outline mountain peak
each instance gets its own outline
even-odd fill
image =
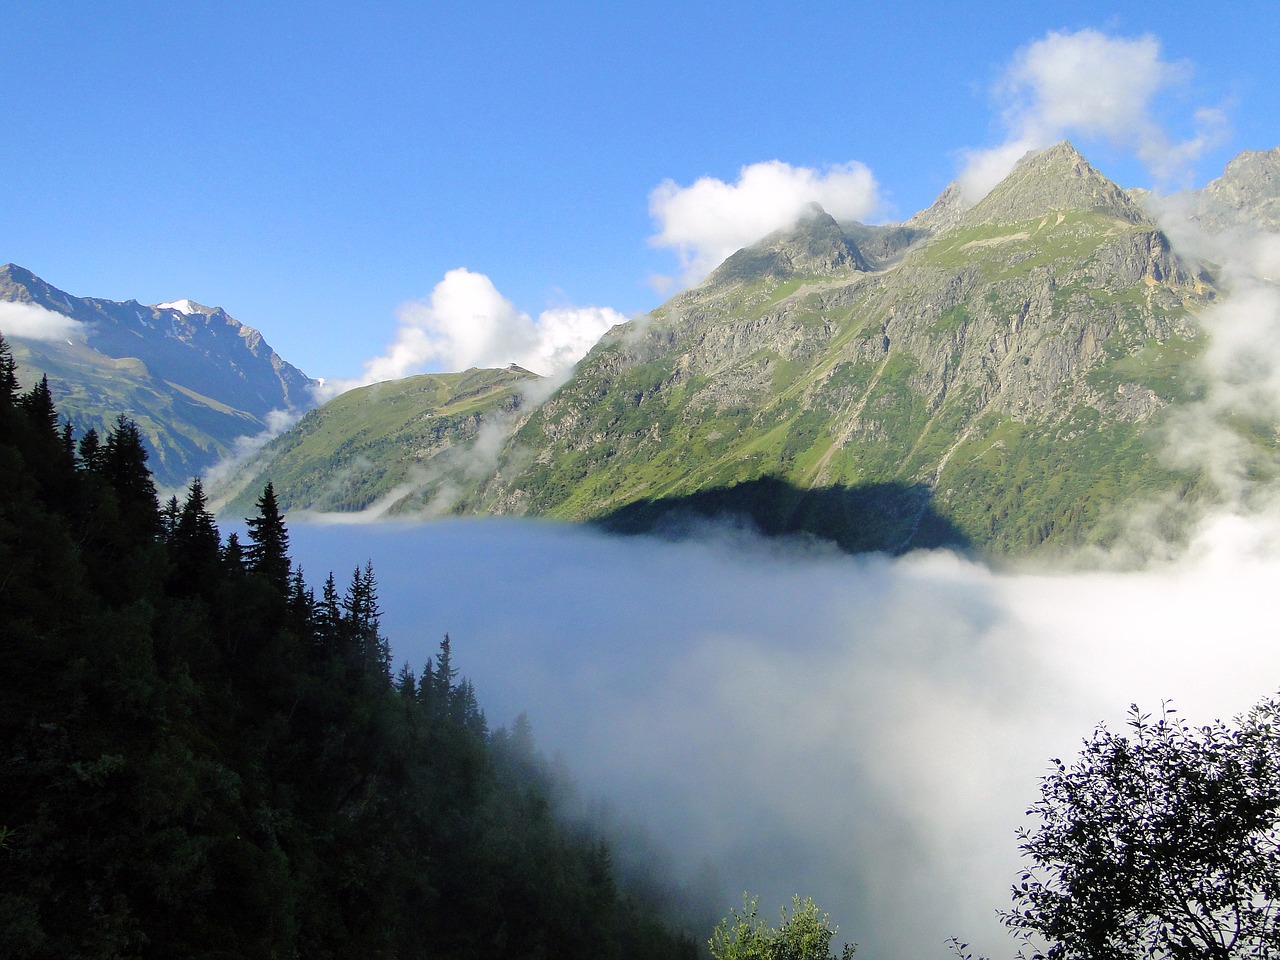
[[[851,271],[868,271],[870,267],[854,242],[848,238],[839,225],[817,202],[810,202],[792,226],[775,231],[756,243],[733,254],[708,277],[708,284],[748,281],[762,277],[786,278],[795,275],[831,275]]]
[[[907,220],[904,226],[924,230],[930,233],[939,233],[957,224],[972,205],[966,201],[959,183],[954,181],[947,186],[930,207],[917,213]]]
[[[153,305],[153,309],[160,310],[169,309],[190,316],[202,316],[209,317],[223,312],[222,308],[206,306],[189,299],[182,299],[176,301],[157,304]]]
[[[1118,186],[1100,173],[1066,140],[1046,149],[1026,154],[1003,180],[961,219],[967,225],[990,224],[1014,224],[1036,219],[1057,211],[1081,210],[1099,213],[1132,223],[1145,222],[1146,218],[1135,202]]]
[[[1199,194],[1194,218],[1214,230],[1236,225],[1250,225],[1271,232],[1280,231],[1280,147],[1265,151],[1244,151],[1228,163],[1221,177],[1210,182]]]

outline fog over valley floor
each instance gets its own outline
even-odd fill
[[[291,522],[293,553],[312,581],[372,558],[395,658],[419,671],[447,630],[453,639],[456,664],[474,683],[495,728],[527,710],[542,749],[562,753],[586,794],[606,796],[622,816],[638,820],[675,855],[687,875],[709,860],[718,873],[728,910],[745,890],[761,894],[765,916],[796,893],[813,896],[870,959],[946,956],[945,938],[956,935],[989,956],[1010,955],[1014,946],[996,924],[1019,864],[1014,834],[1052,756],[1070,757],[1099,720],[1118,729],[1131,702],[1155,713],[1167,699],[1194,723],[1234,717],[1280,686],[1274,528],[1264,520],[1223,517],[1206,524],[1184,560],[1147,573],[1001,573],[946,552],[855,557],[725,530],[699,542],[612,538],[587,529],[515,520],[448,520],[415,525]]]

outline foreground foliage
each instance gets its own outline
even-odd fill
[[[717,926],[709,943],[709,949],[715,960],[836,960],[830,952],[830,944],[837,931],[831,926],[827,915],[821,914],[812,899],[795,896],[789,909],[783,908],[779,926],[771,929],[758,914],[758,899],[745,897],[742,913],[734,911]],[[851,960],[856,946],[850,942],[842,949],[841,960]]]
[[[1234,727],[1219,722],[1194,728],[1168,710],[1155,720],[1133,708],[1127,737],[1098,728],[1072,767],[1055,760],[1056,768],[1043,782],[1041,799],[1030,809],[1038,824],[1021,832],[1022,849],[1032,864],[1014,890],[1014,907],[1003,918],[1020,935],[1034,960],[1077,958],[1227,958],[1280,956],[1280,699],[1260,703]]]
[[[692,957],[696,947],[658,921],[655,906],[618,889],[608,844],[585,825],[561,817],[571,786],[537,751],[526,721],[491,733],[470,682],[459,678],[448,637],[419,677],[406,668],[393,680],[372,567],[357,568],[344,591],[329,576],[318,598],[288,557],[288,533],[270,486],[259,499],[245,545],[234,534],[222,540],[197,480],[183,503],[158,504],[138,428],[122,418],[106,438],[61,427],[46,382],[20,394],[11,357],[0,338],[0,646],[0,952],[6,958],[256,957]]]

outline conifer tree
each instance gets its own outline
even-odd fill
[[[56,408],[49,386],[47,376],[42,376],[40,382],[20,398],[20,404],[41,434],[49,437],[61,439]]]
[[[135,422],[120,414],[104,446],[102,462],[104,475],[116,493],[122,514],[139,533],[149,536],[158,531],[160,526],[158,504],[155,486],[147,464],[148,455],[140,431]]]
[[[288,552],[289,539],[283,516],[279,508],[272,483],[268,482],[257,503],[258,515],[247,519],[248,535],[251,542],[247,552],[250,568],[262,575],[279,590],[282,595],[287,592],[291,565]]]
[[[434,685],[433,702],[440,714],[448,716],[453,698],[457,670],[452,664],[450,636],[446,633],[440,644],[434,671]]]
[[[174,497],[166,513],[172,512],[172,518],[166,521],[170,524],[168,538],[173,548],[174,574],[171,581],[180,593],[204,592],[207,581],[211,581],[218,574],[222,554],[220,537],[213,514],[209,511],[201,479],[197,477],[191,481],[186,499],[180,510]]]
[[[321,596],[316,606],[317,629],[316,634],[323,651],[327,654],[332,654],[339,649],[343,626],[341,602],[336,587],[334,576],[330,571],[322,588]]]
[[[374,680],[389,682],[391,665],[389,643],[381,634],[376,578],[370,560],[363,569],[356,567],[343,606],[347,627],[354,644],[353,654],[356,660],[356,667],[358,675]]]
[[[220,547],[220,539],[214,516],[208,509],[208,503],[200,476],[191,480],[187,499],[181,509],[177,522],[175,539],[180,549],[199,555],[203,559],[217,559]]]
[[[16,405],[19,386],[16,370],[16,362],[12,355],[11,349],[2,334],[0,334],[0,407]]]
[[[97,431],[91,426],[80,439],[78,447],[79,460],[82,468],[90,472],[100,472],[102,469],[104,452]]]
[[[229,534],[221,554],[222,566],[232,578],[243,574],[247,568],[247,561],[244,548],[236,531]]]

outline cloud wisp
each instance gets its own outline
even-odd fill
[[[655,285],[665,290],[677,282],[686,286],[699,281],[731,254],[774,231],[793,225],[810,203],[817,202],[836,219],[863,219],[873,214],[880,206],[879,190],[872,172],[862,163],[851,162],[819,170],[774,160],[744,166],[733,184],[707,175],[684,187],[668,179],[651,191],[648,206],[659,231],[649,238],[652,245],[672,249],[680,260],[681,276],[655,278]]]
[[[86,325],[70,317],[35,304],[3,300],[0,304],[0,333],[13,337],[50,342],[83,340],[89,334]]]
[[[623,315],[608,307],[558,307],[541,312],[536,320],[502,295],[487,276],[461,267],[447,272],[426,300],[407,303],[399,308],[396,336],[383,354],[365,362],[360,378],[325,381],[318,394],[324,400],[355,387],[436,370],[451,372],[477,367],[504,367],[512,363],[560,383],[606,330],[627,320]]]
[[[1024,154],[1042,149],[1068,136],[1104,140],[1119,148],[1133,151],[1149,170],[1158,185],[1176,184],[1184,176],[1188,165],[1223,136],[1227,122],[1221,109],[1204,107],[1193,111],[1194,136],[1177,142],[1155,117],[1154,105],[1159,98],[1186,81],[1188,66],[1163,60],[1159,41],[1150,35],[1129,39],[1087,29],[1076,32],[1053,32],[1019,51],[993,92],[1002,106],[1001,119],[1008,133],[1004,142],[994,147],[963,151],[964,167],[959,179],[966,200],[975,204],[1000,181]]]

